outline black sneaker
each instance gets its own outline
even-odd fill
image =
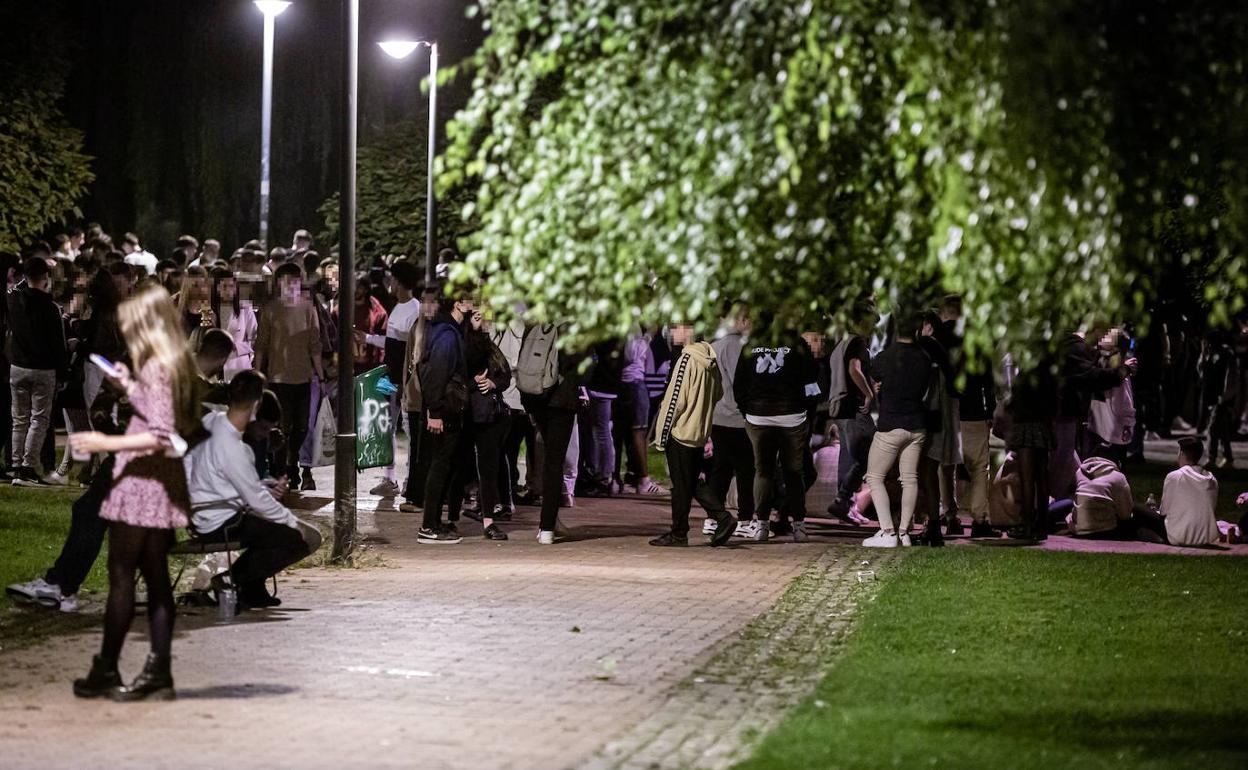
[[[497,521],[511,521],[513,517],[513,511],[510,507],[504,506],[500,504],[495,506],[492,518]]]
[[[448,521],[442,526],[442,531],[455,537],[459,537],[459,534],[456,523],[452,521]]]
[[[973,522],[971,529],[971,538],[976,539],[999,539],[999,533],[987,523],[979,522]]]
[[[663,547],[684,547],[688,545],[688,541],[687,536],[678,536],[673,533],[669,532],[649,541],[650,546]]]
[[[736,520],[730,515],[726,515],[722,518],[716,520],[716,530],[710,541],[710,545],[713,547],[723,546],[731,540],[736,531]]]
[[[1033,543],[1038,542],[1038,539],[1029,527],[1021,526],[1011,528],[1007,532],[1007,538],[1012,541],[1017,541],[1023,543]]]
[[[457,544],[463,540],[457,533],[453,533],[445,530],[434,530],[423,528],[418,531],[417,543],[422,544]]]
[[[318,488],[313,477],[311,468],[302,468],[302,476],[300,484],[300,489],[303,491],[314,491]]]
[[[15,486],[34,487],[44,487],[48,486],[47,482],[42,479],[32,467],[22,467],[17,470],[11,483]]]
[[[486,527],[483,533],[483,537],[488,540],[495,541],[503,541],[508,540],[508,535],[495,524],[491,524],[490,526]]]
[[[787,520],[783,520],[774,521],[769,523],[770,531],[773,536],[781,536],[791,534],[792,530],[791,523]]]
[[[947,522],[945,534],[949,536],[960,536],[965,534],[965,528],[958,517],[955,515],[951,515],[947,517]]]

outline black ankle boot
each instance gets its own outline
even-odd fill
[[[148,657],[142,671],[130,685],[120,685],[109,692],[110,699],[121,702],[145,700],[171,700],[175,697],[173,681],[170,668],[170,658],[152,653]]]
[[[73,691],[76,696],[82,698],[94,698],[104,696],[115,687],[121,686],[122,682],[115,660],[108,660],[99,655],[94,655],[92,665],[87,677],[74,680]]]

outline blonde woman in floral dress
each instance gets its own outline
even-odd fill
[[[170,654],[175,608],[166,555],[174,541],[174,528],[187,526],[190,506],[186,477],[180,457],[187,446],[181,436],[190,435],[198,424],[194,365],[178,313],[166,290],[154,283],[141,289],[119,306],[119,324],[137,374],[133,379],[122,364],[116,382],[126,390],[135,414],[124,436],[110,436],[99,433],[76,433],[70,438],[75,452],[117,452],[113,486],[99,513],[109,524],[109,589],[102,646],[87,677],[74,681],[74,693],[80,697],[107,697],[119,701],[174,698]],[[143,670],[131,684],[124,685],[116,666],[134,614],[136,574],[141,573],[147,586],[151,649]]]

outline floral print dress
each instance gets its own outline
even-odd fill
[[[171,374],[154,361],[149,361],[139,373],[128,395],[134,412],[127,429],[127,436],[151,431],[161,440],[162,448],[151,452],[122,451],[117,453],[113,486],[100,511],[100,518],[139,527],[166,529],[186,527],[189,519],[190,501],[184,464],[173,447],[184,444],[176,435]]]

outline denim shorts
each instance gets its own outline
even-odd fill
[[[620,395],[616,408],[617,419],[628,420],[630,428],[649,428],[650,410],[650,396],[644,380],[621,383]]]

